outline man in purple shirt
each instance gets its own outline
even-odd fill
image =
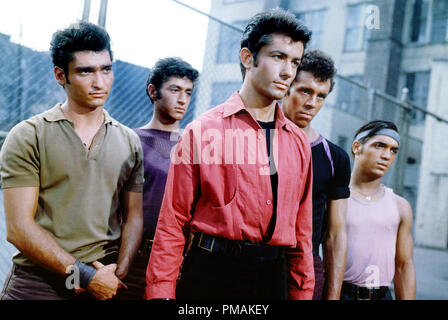
[[[146,83],[146,91],[154,107],[153,116],[149,123],[135,130],[140,138],[143,150],[145,181],[143,191],[143,210],[144,226],[142,243],[129,272],[126,282],[129,288],[126,298],[133,299],[141,299],[144,293],[146,268],[157,223],[159,212],[163,198],[166,180],[170,164],[170,153],[172,148],[177,142],[180,121],[184,116],[189,106],[194,84],[200,74],[191,65],[179,58],[170,57],[159,60],[151,70]]]

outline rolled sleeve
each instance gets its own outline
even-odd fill
[[[134,163],[133,167],[132,172],[126,184],[125,191],[143,193],[144,177],[143,154],[143,152],[140,140],[136,134],[132,131],[132,146],[134,157]]]

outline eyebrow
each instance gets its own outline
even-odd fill
[[[315,92],[314,89],[311,88],[307,85],[299,85],[294,89],[297,90],[302,90],[302,91],[304,90],[311,91]],[[318,96],[320,96],[324,98],[326,98],[328,96],[328,92],[327,94],[325,93],[319,93]],[[297,82],[296,80],[295,82]]]
[[[171,89],[172,88],[180,89],[184,89],[180,86],[175,84],[172,84],[167,87],[169,88]],[[192,90],[194,89],[190,88],[185,88],[185,90],[193,91]]]
[[[287,56],[287,54],[279,50],[273,50],[269,52],[269,55],[278,54],[282,55],[283,56]],[[295,57],[294,60],[296,60],[300,62],[301,60],[301,58],[299,57]]]
[[[80,67],[75,67],[75,70],[78,72],[91,72],[97,69],[97,67],[95,66],[78,66]],[[112,64],[106,64],[108,65],[103,65],[98,69],[102,70],[110,68],[112,68]]]
[[[382,141],[378,140],[372,142],[375,143],[373,144],[377,143],[381,145],[382,146],[391,147],[389,148],[396,150],[394,149],[398,150],[399,148],[399,146],[397,146],[395,147],[388,144]]]
[[[269,52],[270,55],[275,54],[279,54],[283,56],[286,56],[287,54],[279,50],[273,50]]]

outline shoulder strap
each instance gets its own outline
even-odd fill
[[[334,166],[332,156],[331,154],[329,145],[326,139],[324,138],[322,141],[325,151],[326,154],[330,162],[332,171],[332,176],[334,176]]]

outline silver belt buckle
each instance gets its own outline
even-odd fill
[[[212,242],[210,248],[206,248],[201,245],[202,243],[204,233],[202,232],[199,240],[198,247],[211,253],[212,251],[213,253],[213,249],[215,242],[215,237],[213,237]]]

